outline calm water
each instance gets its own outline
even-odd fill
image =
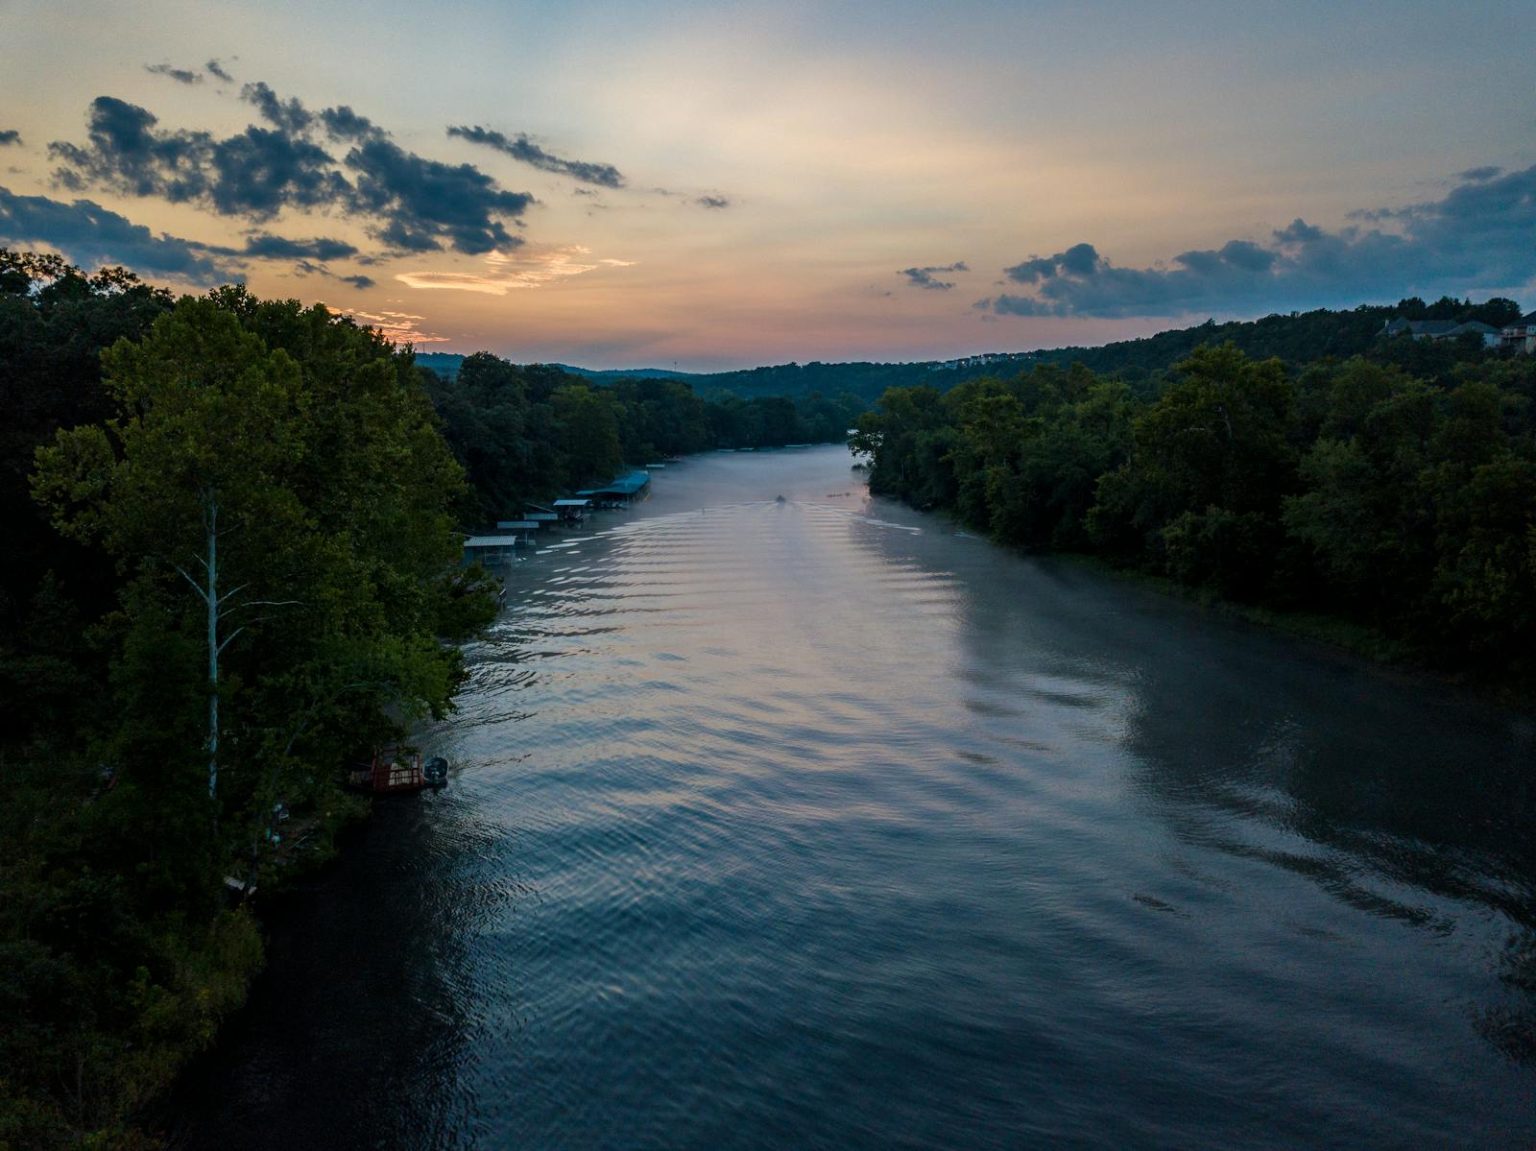
[[[174,1129],[181,1147],[637,1148],[1140,1147],[1528,1147],[1536,1137],[1535,723],[1061,564],[1013,557],[932,518],[868,498],[844,450],[824,448],[768,454],[713,454],[655,473],[654,496],[634,512],[610,513],[508,569],[509,605],[490,636],[469,653],[474,676],[457,716],[425,739],[455,763],[447,792],[389,803],[344,863],[294,902],[276,924],[272,970],[208,1067],[187,1083]]]

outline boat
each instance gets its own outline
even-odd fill
[[[447,760],[437,755],[424,760],[419,751],[413,748],[394,745],[387,745],[376,750],[370,762],[356,764],[348,774],[348,783],[355,789],[376,794],[389,794],[420,791],[426,788],[439,789],[447,785]]]

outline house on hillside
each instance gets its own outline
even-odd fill
[[[1500,347],[1504,342],[1504,333],[1488,324],[1476,321],[1462,322],[1451,320],[1431,320],[1411,321],[1400,317],[1387,322],[1382,333],[1387,336],[1408,335],[1415,339],[1437,342],[1456,339],[1466,334],[1475,334],[1481,337],[1485,347],[1492,348]]]
[[[1536,354],[1536,310],[1525,315],[1517,322],[1502,329],[1501,334],[1501,346],[1525,354]]]

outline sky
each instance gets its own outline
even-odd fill
[[[1130,338],[1203,321],[1421,297],[1503,295],[1536,309],[1536,69],[1530,0],[1459,4],[1379,3],[995,0],[808,2],[518,0],[454,3],[137,0],[0,0],[0,247],[60,253],[86,269],[117,263],[182,292],[243,280],[256,295],[323,303],[428,351],[489,351],[516,361],[708,371],[796,361],[927,360]]]

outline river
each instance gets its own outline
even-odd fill
[[[289,902],[274,922],[271,967],[212,1055],[182,1087],[171,1129],[180,1148],[1339,1148],[1528,1147],[1536,1137],[1536,843],[1532,830],[1536,722],[1447,689],[1255,628],[1063,561],[1015,556],[933,517],[869,497],[845,449],[698,456],[655,472],[651,499],[554,538],[507,569],[508,605],[489,635],[466,653],[473,674],[456,715],[423,737],[454,764],[446,792],[386,802],[344,860]]]

